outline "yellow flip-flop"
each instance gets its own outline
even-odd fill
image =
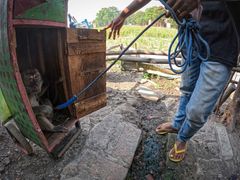
[[[156,130],[157,134],[161,135],[165,135],[169,133],[170,132],[164,131],[160,132]]]
[[[159,128],[156,128],[156,133],[160,135],[165,135],[169,133],[178,133],[178,131],[173,129],[165,129],[161,131]],[[161,123],[160,127],[162,125]],[[164,124],[164,123],[163,122],[163,124]]]
[[[170,150],[169,155],[169,159],[172,161],[178,163],[176,162],[181,162],[185,157],[186,149],[187,151],[187,146],[183,149],[182,150],[178,150],[177,147],[176,143],[175,143],[173,148]],[[184,154],[178,159],[173,157],[175,156],[172,155],[172,151],[174,150],[176,155],[180,154]]]

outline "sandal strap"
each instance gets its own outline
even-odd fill
[[[174,147],[175,154],[181,154],[186,152],[186,148],[181,150],[178,150],[177,148],[177,144],[175,142]]]

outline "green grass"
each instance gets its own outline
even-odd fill
[[[176,29],[172,29],[157,27],[151,27],[133,46],[133,48],[137,49],[153,51],[162,51],[167,52],[169,46],[174,36],[176,35],[177,31]],[[120,36],[120,37],[115,40],[107,40],[107,48],[111,47],[115,45],[123,44],[124,48],[125,47],[146,27],[138,26],[125,26],[121,29]]]

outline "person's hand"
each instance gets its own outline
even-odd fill
[[[105,30],[110,28],[111,30],[109,34],[109,38],[108,36],[109,40],[112,36],[114,40],[115,39],[117,38],[115,37],[120,35],[120,31],[123,25],[126,18],[120,15],[121,16],[119,16],[115,19],[105,28],[104,28]]]
[[[178,18],[181,19],[187,17],[189,17],[190,13],[199,6],[199,0],[168,0],[167,3],[175,12]],[[168,18],[170,15],[171,14],[167,14]]]

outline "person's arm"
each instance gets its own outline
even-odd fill
[[[152,0],[135,0],[123,10],[118,17],[111,22],[105,29],[107,29],[111,28],[111,31],[109,35],[109,40],[113,35],[113,39],[115,39],[117,34],[119,37],[120,31],[121,29],[127,17],[128,17],[138,10],[140,9],[151,1]]]
[[[176,15],[177,15],[179,19],[181,19],[187,16],[192,13],[192,11],[200,8],[200,1],[202,0],[168,0],[167,3],[176,13]]]
[[[138,10],[140,9],[150,2],[152,0],[135,0],[121,12],[120,16],[127,18],[128,17]]]
[[[128,17],[141,8],[150,2],[152,0],[134,0],[131,4],[124,9],[117,18],[112,21],[105,29],[107,29],[111,28],[111,30],[109,36],[109,40],[113,35],[113,39],[115,39],[117,34],[119,37],[120,31],[121,29],[127,17]],[[201,0],[167,0],[167,4],[171,7],[172,7],[179,19],[181,19],[189,15],[194,9],[199,8]]]

